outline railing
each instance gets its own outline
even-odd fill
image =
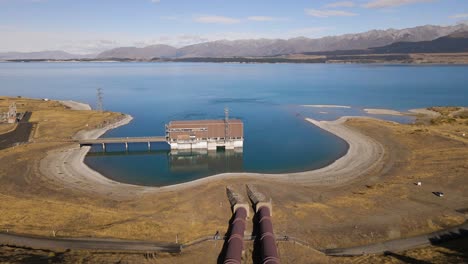
[[[81,144],[91,144],[112,143],[136,143],[157,142],[167,142],[166,137],[123,137],[119,138],[105,138],[91,139],[79,140],[78,142]]]

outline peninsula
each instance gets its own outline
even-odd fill
[[[181,254],[158,253],[158,261],[165,263],[182,263],[194,258],[214,264],[223,244],[208,241],[190,246],[192,241],[211,235],[217,230],[225,231],[231,215],[224,191],[227,185],[239,190],[246,184],[253,185],[273,199],[275,232],[279,236],[286,236],[301,241],[302,245],[278,241],[278,249],[284,262],[305,262],[310,259],[333,263],[343,261],[319,252],[328,249],[353,247],[425,234],[463,224],[466,218],[466,187],[468,130],[467,111],[463,108],[432,108],[422,113],[438,113],[431,116],[419,113],[417,123],[407,125],[375,119],[358,117],[343,117],[335,121],[319,121],[307,119],[311,126],[315,125],[346,140],[350,148],[344,156],[322,169],[298,173],[280,174],[226,173],[176,185],[160,187],[137,186],[115,182],[92,170],[82,162],[89,147],[80,147],[74,141],[79,138],[97,138],[108,130],[131,122],[131,116],[118,113],[93,111],[86,105],[74,102],[1,97],[0,107],[5,108],[10,102],[15,102],[19,111],[30,112],[29,122],[33,124],[28,141],[0,150],[0,192],[2,196],[0,223],[3,232],[50,237],[108,238],[181,243],[186,246]],[[54,254],[75,262],[85,258],[98,262],[103,259],[125,259],[135,261],[145,256],[113,252],[101,254],[77,250],[66,252],[56,249]],[[448,248],[431,246],[397,253],[420,258],[447,258],[457,250],[458,246]],[[387,256],[374,255],[348,258],[368,262],[384,260]],[[44,255],[44,249],[21,249],[27,254]],[[0,137],[15,130],[13,126],[2,128]],[[2,255],[11,254],[11,246],[1,246]],[[432,192],[445,192],[443,199]],[[246,229],[253,228],[249,222]],[[455,245],[464,244],[465,239]]]

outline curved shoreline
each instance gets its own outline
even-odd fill
[[[338,185],[356,178],[379,165],[384,155],[384,149],[382,145],[374,140],[348,127],[344,123],[351,118],[358,118],[373,119],[366,117],[348,117],[344,116],[334,121],[319,121],[308,118],[306,120],[316,126],[341,138],[346,141],[349,147],[346,154],[329,165],[319,169],[304,172],[276,174],[248,173],[224,173],[210,176],[188,182],[160,187],[141,186],[117,182],[112,180],[93,170],[83,162],[90,147],[73,146],[49,151],[46,156],[40,162],[40,171],[45,176],[58,181],[65,186],[94,194],[102,194],[115,197],[128,198],[147,193],[153,193],[165,191],[172,191],[191,187],[216,180],[245,178],[269,180],[279,182],[286,182],[305,185]],[[97,138],[109,130],[129,123],[133,118],[127,115],[124,119],[100,129],[79,131],[74,138]]]
[[[65,106],[70,108],[72,110],[92,110],[91,106],[88,104],[75,101],[71,100],[60,100],[62,101],[58,101]]]

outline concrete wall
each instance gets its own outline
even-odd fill
[[[243,146],[243,140],[232,140],[227,142],[221,141],[202,141],[172,142],[168,142],[171,147],[171,150],[180,150],[201,149],[216,150],[218,146],[219,147],[225,147],[225,149],[229,149],[242,148]]]

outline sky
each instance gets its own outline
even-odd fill
[[[468,0],[354,0],[350,1],[328,0],[175,0],[0,0],[0,52],[16,51],[25,52],[49,50],[62,50],[77,54],[94,54],[114,47],[129,46],[141,47],[154,44],[166,44],[178,47],[203,42],[224,39],[280,38],[285,39],[302,36],[312,38],[317,38],[325,36],[364,32],[372,29],[405,28],[429,24],[436,25],[454,25],[458,23],[468,23]]]

